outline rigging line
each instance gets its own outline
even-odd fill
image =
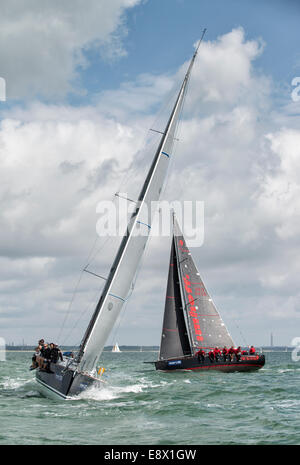
[[[140,144],[139,143],[140,147],[138,150],[134,152],[132,156],[132,160],[129,164],[123,171],[124,173],[119,184],[118,192],[122,191],[122,186],[126,186],[132,179],[135,179],[135,176],[138,170],[138,168],[136,164],[136,155],[140,153],[145,152],[145,147],[147,150],[147,141],[148,135],[146,131],[145,131]],[[152,142],[153,144],[154,146],[154,142]]]
[[[188,90],[190,86],[190,79],[189,79],[186,86],[186,90],[184,96],[183,94],[183,99],[181,109],[180,107],[178,122],[177,126],[176,131],[178,135],[178,138],[174,140],[180,141],[180,132],[182,128],[182,124],[183,120],[182,115],[183,115],[185,110],[186,110],[185,104],[188,93]],[[194,56],[197,54],[205,34],[207,30],[205,27],[202,32],[202,34],[197,46]],[[174,151],[174,153],[178,145],[176,144],[175,143]]]
[[[242,338],[244,340],[245,346],[249,346],[249,345],[244,336],[240,328],[234,319],[234,322],[236,326],[239,331]]]
[[[123,185],[128,187],[129,182],[136,181],[136,175],[139,175],[139,164],[136,163],[136,156],[127,169],[125,174],[120,184],[118,191],[119,193],[123,189],[122,187]],[[152,152],[157,145],[157,139],[153,140],[154,139],[147,140],[149,137],[146,131],[143,141],[142,145],[140,149],[137,153],[144,153],[143,160],[145,157],[145,153]],[[162,118],[162,114],[166,107],[171,105],[173,103],[174,97],[177,93],[177,85],[175,93],[175,86],[172,90],[172,93],[165,98],[165,103],[161,108],[153,123],[155,123],[160,118]]]
[[[95,261],[99,253],[109,242],[113,242],[113,240],[116,240],[116,237],[109,235],[111,236],[107,236],[104,240],[103,237],[98,235],[97,238],[97,242],[101,237],[103,240],[92,256],[92,252],[94,251],[91,252],[89,257],[88,262],[85,268],[86,268],[92,263]],[[116,194],[113,194],[111,198],[113,203],[116,203]]]
[[[155,126],[158,121],[163,118],[167,108],[169,106],[174,102],[174,95],[177,95],[178,91],[177,86],[173,86],[171,90],[165,98],[163,103],[160,107],[159,111],[156,114],[151,127]],[[120,186],[119,193],[121,189],[121,186],[128,183],[131,179],[135,179],[135,173],[137,173],[139,168],[136,163],[136,158],[134,158],[127,169],[121,181]],[[148,131],[149,130],[147,127],[147,132],[145,129],[145,134],[139,152],[143,152],[152,150],[152,148],[157,146],[157,140],[150,140],[147,144],[147,139],[149,138]],[[152,131],[155,132],[161,132],[159,131]]]
[[[74,301],[77,290],[81,281],[82,277],[84,271],[82,269],[75,287],[66,313],[57,338],[58,344],[59,346],[60,344],[60,340],[62,332],[63,331],[68,317],[69,317],[71,308]]]
[[[60,339],[65,326],[67,320],[70,314],[71,309],[80,283],[84,272],[84,270],[81,270],[80,274],[74,289],[69,305],[62,324],[57,338],[58,344],[60,343]],[[95,247],[98,240],[97,236],[94,241],[93,245],[88,255],[87,261],[88,261]]]
[[[87,313],[90,309],[94,303],[99,292],[99,290],[98,288],[95,292],[91,301],[86,307],[84,311],[82,311],[67,335],[65,339],[65,341],[68,340],[74,330],[77,326],[80,321]],[[78,343],[77,345],[79,345]]]

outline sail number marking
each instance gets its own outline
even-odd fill
[[[191,287],[190,277],[187,273],[183,278],[185,290],[186,290],[190,306],[189,310],[189,314],[192,318],[193,323],[197,341],[203,341],[203,338],[199,320],[198,317],[196,308],[194,305],[195,298],[194,300]]]

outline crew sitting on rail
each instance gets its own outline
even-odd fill
[[[241,347],[239,346],[238,348],[234,349],[234,353],[236,358],[236,361],[239,362],[240,360],[241,354],[240,356],[241,351]]]
[[[217,347],[215,347],[213,351],[214,355],[215,362],[216,361],[218,361],[220,356],[221,356],[221,352],[219,348]]]
[[[224,346],[223,350],[222,348],[223,361],[226,362],[228,350],[226,346]]]
[[[233,360],[234,350],[233,346],[231,346],[227,353],[229,360],[231,361]]]
[[[52,343],[50,345],[51,352],[50,355],[50,359],[52,363],[57,363],[57,362],[59,358],[62,362],[63,361],[63,357],[62,353],[60,349],[56,344]]]
[[[196,356],[198,357],[198,361],[204,362],[205,356],[206,355],[202,348],[200,350],[195,353],[195,357]]]
[[[53,373],[50,366],[51,362],[53,363],[57,363],[58,359],[63,360],[62,352],[61,351],[56,344],[52,343],[49,345],[43,341],[44,339],[39,340],[37,348],[35,349],[35,353],[32,358],[32,365],[30,366],[30,370],[34,370],[34,369],[38,368],[42,371],[45,371],[49,373]]]
[[[214,362],[214,357],[215,359],[214,355],[214,351],[212,350],[210,350],[208,354],[209,358],[211,362]]]
[[[50,366],[51,360],[51,349],[48,343],[47,344],[46,342],[41,350],[41,355],[43,358],[43,362],[44,362],[43,366],[42,371],[46,371],[52,373]]]
[[[251,346],[249,352],[250,355],[255,355],[256,351],[254,347],[255,346]]]
[[[195,357],[198,357],[198,362],[204,362],[206,355],[208,355],[208,357],[211,363],[218,362],[223,355],[223,361],[226,362],[227,360],[231,362],[234,360],[234,355],[237,363],[241,360],[241,355],[249,354],[246,350],[241,351],[241,347],[239,346],[235,349],[232,345],[228,350],[225,345],[221,351],[218,347],[213,348],[206,354],[202,348],[195,353]],[[250,356],[256,353],[255,349],[252,345],[249,351]]]

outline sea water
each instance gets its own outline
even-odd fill
[[[156,360],[157,354],[153,352],[139,352],[103,353],[101,363],[106,369],[102,379],[106,382],[102,389],[93,388],[69,400],[54,401],[41,396],[38,391],[34,371],[28,371],[32,354],[25,352],[8,352],[5,361],[0,362],[0,444],[36,445],[49,444],[150,445],[289,444],[300,444],[300,362],[293,362],[290,352],[266,352],[266,365],[260,371],[247,373],[195,372],[173,372],[165,373],[156,371],[153,365],[142,362]]]

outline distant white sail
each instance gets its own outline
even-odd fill
[[[112,349],[112,352],[121,352],[120,348],[119,347],[117,342],[116,342]]]

